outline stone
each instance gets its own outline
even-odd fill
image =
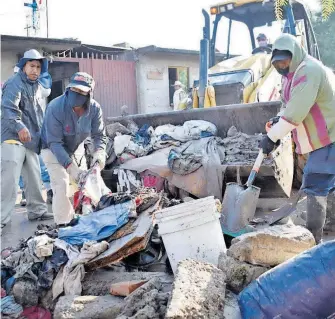
[[[315,240],[311,232],[303,227],[290,224],[272,226],[252,233],[247,233],[233,239],[231,247],[227,250],[227,255],[232,257],[238,260],[261,266],[270,267],[278,265],[295,256],[315,246]]]
[[[122,308],[124,304],[122,298],[109,295],[103,296],[61,296],[56,305],[53,319],[115,319],[121,312]]]
[[[206,318],[215,319],[223,318],[225,294],[225,276],[224,272],[213,265],[208,263],[195,261],[187,258],[179,263],[177,269],[175,279],[173,286],[171,298],[167,308],[166,319],[202,319]]]
[[[120,316],[117,317],[117,319],[125,319],[129,318],[136,319],[165,319],[166,308],[170,294],[169,292],[162,292],[162,284],[159,278],[157,277],[152,279],[148,282],[140,287],[127,297],[125,299],[125,306]]]
[[[219,258],[218,267],[220,269],[225,273],[226,277],[226,281],[227,287],[236,293],[240,292],[248,285],[269,269],[265,267],[252,265],[245,262],[239,261],[229,256],[224,253],[222,253]]]
[[[39,299],[37,285],[34,281],[30,279],[22,278],[23,279],[18,279],[15,283],[13,287],[12,293],[14,297],[16,302],[25,308],[26,307],[36,306],[38,303],[38,297]]]

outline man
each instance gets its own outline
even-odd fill
[[[74,216],[74,209],[69,199],[70,191],[70,178],[78,184],[82,171],[79,166],[74,155],[80,144],[90,135],[95,145],[95,152],[93,156],[92,164],[99,163],[101,169],[103,169],[106,159],[105,149],[107,140],[102,115],[102,111],[100,106],[92,97],[94,86],[94,80],[88,73],[78,72],[73,75],[67,88],[64,94],[51,101],[47,108],[42,130],[42,157],[50,174],[51,185],[54,195],[52,205],[55,221],[60,226],[68,225]]]
[[[185,107],[186,105],[187,99],[187,95],[183,88],[183,86],[181,82],[179,81],[175,81],[174,85],[173,85],[175,90],[173,98],[173,105],[174,111],[177,111],[183,109],[181,106],[181,103],[185,103]]]
[[[10,216],[15,206],[17,191],[17,187],[21,173],[23,177],[28,183],[26,189],[28,220],[43,220],[53,218],[52,214],[48,214],[46,204],[43,199],[42,194],[42,187],[38,154],[40,151],[40,134],[44,113],[42,106],[42,87],[38,80],[41,73],[47,72],[48,66],[48,61],[35,50],[30,50],[26,52],[17,65],[19,71],[12,76],[4,85],[2,90],[1,115],[1,227],[3,227],[10,222]]]
[[[268,154],[274,149],[275,143],[292,131],[297,153],[302,154],[310,153],[304,172],[302,189],[307,195],[307,227],[313,234],[318,244],[321,240],[327,214],[330,223],[334,222],[334,208],[331,203],[333,194],[329,195],[335,188],[335,75],[320,62],[309,56],[293,36],[286,34],[276,40],[273,47],[272,64],[283,77],[283,85],[282,89],[285,106],[280,115],[279,121],[273,125],[268,134],[263,137],[262,143],[263,153]],[[327,207],[327,197],[329,197],[328,210]]]
[[[271,53],[272,51],[271,46],[270,48],[269,42],[267,37],[264,33],[260,33],[257,37],[256,39],[258,44],[258,47],[253,50],[252,54],[261,53],[259,52]]]

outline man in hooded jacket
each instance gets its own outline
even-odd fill
[[[47,74],[48,66],[47,60],[37,51],[33,49],[25,52],[17,65],[19,70],[9,79],[5,82],[2,90],[1,115],[1,227],[3,227],[10,222],[11,213],[14,209],[16,200],[17,191],[17,187],[21,173],[23,177],[27,182],[27,186],[25,190],[27,201],[27,211],[29,220],[43,220],[53,218],[53,215],[47,212],[47,207],[42,195],[42,187],[38,154],[40,153],[40,135],[44,113],[42,105],[44,99],[42,86],[39,81],[41,74]]]
[[[321,240],[327,216],[329,226],[335,225],[335,209],[334,202],[335,174],[335,77],[331,70],[326,67],[319,61],[308,55],[296,38],[288,34],[284,34],[277,39],[273,46],[272,64],[283,77],[282,82],[282,97],[285,104],[278,121],[263,138],[261,145],[264,153],[268,155],[274,148],[276,142],[291,132],[296,145],[296,153],[301,154],[310,154],[304,170],[302,189],[307,195],[307,227],[313,234],[318,244]]]
[[[105,166],[106,158],[105,150],[107,141],[103,120],[101,107],[92,97],[94,86],[94,80],[89,74],[82,72],[77,72],[72,76],[69,84],[64,94],[51,101],[47,108],[42,130],[42,157],[49,172],[53,196],[52,206],[56,224],[60,226],[68,225],[74,217],[74,210],[69,198],[70,190],[70,177],[74,182],[78,182],[83,171],[79,168],[80,164],[76,161],[75,153],[79,146],[86,138],[90,136],[94,142],[95,150],[93,156],[92,165],[98,162],[102,170]]]

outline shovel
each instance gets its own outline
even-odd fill
[[[242,185],[235,183],[227,183],[226,189],[222,205],[222,215],[221,219],[223,228],[230,232],[237,232],[245,228],[254,217],[260,192],[260,188],[252,185],[263,161],[264,157],[263,151],[261,149],[254,164],[246,184]]]

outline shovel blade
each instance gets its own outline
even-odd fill
[[[255,186],[251,186],[247,188],[236,183],[228,183],[226,189],[222,205],[221,224],[228,230],[232,232],[237,232],[246,227],[249,223],[254,217],[256,210],[257,203],[259,196],[260,192],[260,188]]]

